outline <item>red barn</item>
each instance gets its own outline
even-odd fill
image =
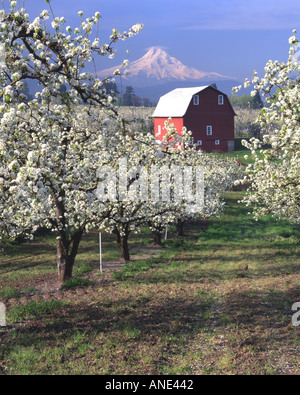
[[[179,134],[184,126],[192,132],[193,142],[198,148],[208,152],[215,152],[219,151],[226,152],[234,150],[234,116],[236,115],[226,94],[210,86],[202,86],[200,87],[176,89],[161,97],[153,114],[154,120],[154,132],[157,139],[161,140],[166,132],[164,128],[166,122],[170,117]]]

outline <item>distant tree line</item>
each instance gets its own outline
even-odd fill
[[[123,94],[120,93],[117,86],[115,82],[109,81],[103,83],[101,89],[105,88],[106,94],[112,96],[114,99],[115,104],[123,106],[144,107],[152,107],[157,104],[153,102],[148,98],[142,98],[135,94],[132,86],[127,86]],[[27,102],[33,99],[34,95],[30,91],[27,81],[24,81],[24,88],[22,93],[25,95],[21,101]],[[62,94],[63,102],[68,101],[68,88],[64,83],[59,90]],[[37,100],[40,102],[40,99]]]
[[[151,107],[155,106],[155,102],[154,104],[149,98],[142,98],[135,94],[132,86],[127,86],[125,92],[122,96],[122,98],[121,105],[126,106],[145,107]]]
[[[237,107],[241,109],[252,109],[256,110],[260,109],[264,107],[264,104],[258,91],[257,90],[254,96],[246,94],[239,96],[236,94],[229,97],[230,103],[231,101],[232,106]],[[210,86],[216,89],[218,89],[218,88],[216,83],[212,83]]]
[[[145,107],[152,107],[157,105],[153,102],[148,98],[142,98],[135,94],[132,86],[126,86],[125,92],[124,93],[120,92],[115,82],[110,81],[105,83],[104,84],[104,89],[105,87],[107,93],[115,98],[117,104],[122,106]]]
[[[260,109],[264,107],[264,104],[258,91],[257,91],[255,95],[253,96],[245,94],[240,96],[236,95],[237,94],[233,95],[229,98],[232,105],[232,106],[241,108],[242,109]]]
[[[112,96],[114,100],[117,105],[125,106],[140,107],[155,107],[156,103],[152,101],[148,98],[142,98],[134,93],[134,88],[131,86],[126,86],[124,93],[120,92],[115,82],[111,81],[106,81],[101,88],[102,90],[104,88],[107,94]],[[257,91],[255,95],[253,96],[245,94],[241,96],[234,94],[229,99],[232,105],[232,106],[241,108],[242,109],[260,109],[264,107],[264,104],[258,91]],[[33,99],[34,95],[30,91],[27,81],[24,81],[24,85],[23,94],[28,97],[22,101],[26,102]],[[68,100],[67,95],[67,88],[64,83],[60,88],[60,92],[65,94],[65,100]],[[299,80],[295,78],[294,85],[299,84]],[[210,85],[218,90],[217,85],[214,83]]]

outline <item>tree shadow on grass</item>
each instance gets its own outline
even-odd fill
[[[134,347],[132,354],[141,347],[149,351],[158,362],[163,358],[166,351],[165,347],[173,348],[166,352],[171,355],[184,352],[184,346],[189,343],[191,337],[210,325],[210,312],[213,302],[211,295],[203,294],[198,297],[175,297],[171,298],[166,295],[156,298],[141,298],[132,302],[132,298],[123,298],[113,301],[94,303],[91,307],[84,303],[79,303],[74,306],[69,304],[62,307],[53,312],[29,320],[18,328],[13,339],[8,334],[2,338],[2,343],[7,351],[2,350],[2,354],[21,346],[30,347],[34,346],[48,348],[55,344],[64,348],[64,344],[71,342],[73,337],[78,333],[82,333],[91,345],[96,338],[99,343],[100,334],[103,342],[118,345],[118,358],[122,359],[122,355],[128,353],[128,347]],[[31,340],[24,343],[24,339],[28,339],[28,335]],[[101,348],[101,343],[96,345]]]
[[[228,331],[231,327],[233,335],[230,340],[231,344],[240,348],[242,353],[244,347],[249,347],[256,351],[265,351],[266,355],[270,356],[275,354],[278,359],[285,352],[290,353],[290,358],[292,362],[295,356],[297,361],[298,359],[300,348],[294,346],[299,345],[300,333],[298,329],[292,325],[292,317],[294,313],[291,306],[296,302],[300,302],[300,291],[298,286],[294,286],[285,291],[276,289],[243,291],[238,292],[234,291],[226,295],[222,302],[221,311],[218,323],[218,330],[221,332]]]
[[[257,358],[257,366],[254,368],[264,370],[265,362],[269,357],[271,365],[276,367],[276,360],[285,350],[289,350],[291,359],[298,355],[295,346],[297,331],[286,329],[291,321],[291,307],[293,303],[300,300],[299,288],[295,286],[286,290],[234,290],[225,294],[221,301],[211,292],[201,291],[197,295],[184,293],[173,297],[163,292],[150,296],[140,296],[135,298],[123,296],[113,300],[109,299],[77,302],[73,305],[69,303],[48,314],[29,320],[16,330],[13,338],[8,333],[2,337],[2,343],[5,348],[1,351],[4,360],[9,352],[19,347],[34,347],[41,352],[54,346],[60,348],[65,360],[71,361],[77,351],[79,334],[82,338],[82,343],[89,345],[89,358],[95,361],[95,355],[101,351],[104,355],[104,361],[112,366],[111,373],[118,369],[118,364],[123,363],[130,369],[131,361],[138,361],[142,365],[143,361],[138,359],[147,357],[151,360],[149,370],[153,373],[160,373],[172,365],[171,359],[183,361],[186,354],[190,352],[194,341],[200,342],[216,366],[222,354],[223,349],[216,354],[214,351],[217,337],[222,336],[225,340],[226,348],[234,358],[236,372],[243,372],[243,365],[248,357],[247,369],[251,369],[251,358]],[[59,364],[51,367],[52,374],[59,368]]]

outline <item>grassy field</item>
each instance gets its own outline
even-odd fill
[[[207,228],[204,223],[189,225],[184,238],[175,238],[171,230],[163,248],[151,248],[151,235],[147,230],[131,238],[132,263],[122,268],[114,239],[105,234],[103,247],[104,273],[99,274],[98,234],[86,236],[81,247],[75,271],[75,280],[62,290],[56,285],[55,239],[49,236],[41,237],[28,244],[5,246],[0,256],[0,300],[6,304],[8,327],[0,327],[0,374],[163,374],[299,374],[300,329],[291,324],[293,303],[300,302],[299,232],[296,227],[284,222],[266,218],[256,221],[248,213],[248,209],[237,203],[244,192],[231,192],[226,195],[227,208],[222,217],[211,220]]]
[[[241,162],[241,163],[246,164],[254,163],[254,157],[251,152],[250,150],[246,149],[242,150],[238,150],[227,153],[218,153],[216,154],[214,153],[210,155],[214,155],[218,157],[225,158],[234,159]],[[264,158],[263,157],[262,153],[258,151],[257,150],[257,154],[260,159]]]

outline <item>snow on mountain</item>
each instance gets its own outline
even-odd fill
[[[155,80],[158,82],[165,82],[175,80],[179,81],[202,80],[208,80],[231,79],[231,77],[227,77],[213,72],[205,72],[186,66],[181,62],[175,58],[168,55],[166,51],[159,47],[151,47],[145,55],[136,61],[130,62],[128,67],[126,69],[130,75],[125,78],[134,81],[139,85],[144,82],[147,86],[147,80]],[[102,78],[104,77],[113,75],[114,71],[121,68],[121,65],[97,72],[97,76]]]

